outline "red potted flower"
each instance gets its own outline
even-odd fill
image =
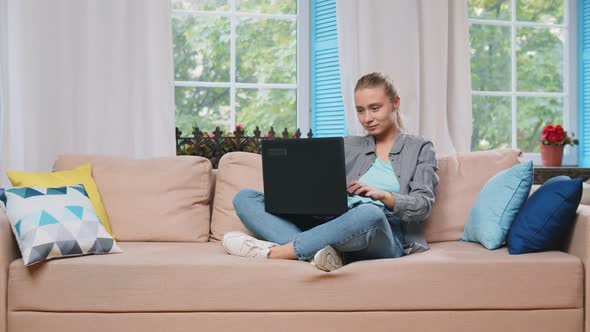
[[[540,147],[541,157],[543,166],[551,166],[556,167],[561,166],[564,146],[567,144],[572,146],[578,144],[578,140],[571,137],[568,134],[561,125],[552,125],[550,124],[545,126],[541,134]]]

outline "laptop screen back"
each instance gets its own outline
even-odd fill
[[[334,138],[286,139],[266,140],[262,142],[263,177],[265,198],[265,212],[276,214],[294,214],[303,215],[334,216],[342,214],[347,211],[346,175],[344,153],[344,145],[342,136]]]

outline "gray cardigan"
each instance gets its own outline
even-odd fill
[[[436,173],[438,169],[433,145],[431,141],[415,135],[411,135],[400,129],[389,154],[389,159],[400,184],[400,193],[393,193],[394,201],[393,215],[401,219],[405,237],[406,253],[412,253],[427,250],[428,246],[423,236],[422,223],[430,215],[435,199],[435,194],[438,184],[438,177]],[[375,142],[373,136],[349,136],[344,138],[347,181],[356,181],[365,173],[376,159]]]

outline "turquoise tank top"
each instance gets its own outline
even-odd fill
[[[378,157],[373,164],[369,168],[366,173],[362,175],[358,181],[366,184],[371,187],[383,190],[387,192],[391,192],[400,193],[400,185],[390,162],[381,160]],[[371,203],[381,207],[385,206],[381,201],[377,201],[370,198],[357,195],[352,195],[348,197],[348,207],[352,208],[361,204],[367,203]]]

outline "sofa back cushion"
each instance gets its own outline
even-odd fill
[[[487,151],[460,153],[446,156],[438,157],[438,166],[439,184],[435,202],[431,215],[427,220],[424,227],[425,237],[428,242],[452,241],[457,240],[462,236],[465,224],[470,211],[480,191],[488,180],[500,171],[507,169],[519,163],[521,152],[515,149],[499,149]]]
[[[210,237],[211,241],[219,241],[223,238],[223,234],[230,231],[239,230],[252,235],[243,225],[236,214],[232,201],[236,193],[245,188],[263,191],[262,166],[262,162],[261,155],[243,152],[233,152],[226,154],[221,158],[217,169],[214,199],[211,223],[211,233]]]
[[[103,201],[113,232],[119,241],[158,241],[181,242],[207,242],[209,234],[209,217],[211,182],[211,163],[205,158],[188,156],[145,159],[132,159],[116,157],[92,155],[62,155],[54,164],[54,171],[71,169],[90,161],[92,167],[92,173]]]

